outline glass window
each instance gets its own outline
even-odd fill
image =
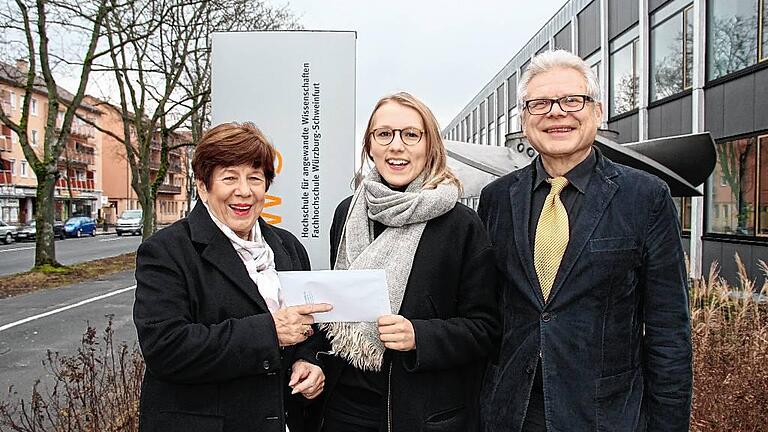
[[[507,80],[507,88],[508,110],[512,111],[511,110],[517,105],[517,85],[516,74],[512,74]]]
[[[11,91],[10,94],[10,106],[12,110],[15,110],[16,106],[16,93],[13,91]]]
[[[761,26],[760,30],[761,34],[761,44],[760,61],[768,60],[768,0],[762,0],[760,5],[762,13],[761,14]]]
[[[489,125],[488,129],[489,145],[496,146],[497,144],[496,139],[497,139],[495,127],[495,123],[491,122]]]
[[[638,76],[636,66],[636,52],[637,39],[613,52],[610,57],[610,94],[611,116],[621,114],[637,108],[638,104]]]
[[[476,108],[472,110],[471,125],[471,129],[473,136],[477,134],[477,126],[478,124],[477,119],[478,109]],[[475,142],[474,138],[472,142]]]
[[[31,115],[37,116],[37,102],[35,98],[33,96],[31,99],[30,105],[30,109]]]
[[[763,136],[759,138],[759,159],[757,164],[758,168],[758,203],[759,207],[758,218],[758,235],[763,236],[768,236],[768,136]]]
[[[685,75],[690,74],[690,61],[692,61],[692,22],[690,22],[690,33],[688,26],[688,12],[692,16],[692,8],[676,13],[651,29],[650,38],[651,73],[650,86],[650,97],[652,101],[664,98],[680,92],[685,88],[690,86],[691,78]],[[667,14],[666,7],[654,14],[652,19]],[[673,3],[667,7],[678,6]]]
[[[486,145],[484,144],[487,144],[486,138],[487,140],[486,133],[486,129],[485,127],[481,127],[480,132],[480,139],[479,144]]]
[[[694,25],[693,6],[689,6],[684,12],[685,49],[685,56],[683,77],[684,81],[684,88],[687,89],[691,88],[693,84],[693,60],[694,56],[693,49],[694,43],[693,41]]]
[[[37,146],[38,142],[38,131],[36,130],[32,130],[31,133],[31,145],[33,146]]]
[[[479,127],[484,128],[486,127],[486,103],[487,102],[483,101],[480,103],[479,112],[479,123],[480,121]]]
[[[504,117],[504,83],[497,88],[496,93],[496,103],[497,101],[496,107],[497,117]]]
[[[503,115],[498,118],[497,136],[498,134],[497,140],[497,144],[504,147],[506,139],[506,119],[504,115]]]
[[[708,78],[712,80],[742,69],[755,64],[758,56],[758,15],[757,7],[758,3],[754,0],[708,0],[707,5],[707,64]]]
[[[718,147],[718,159],[715,169],[708,183],[708,216],[708,231],[714,233],[741,235],[755,235],[755,214],[757,151],[757,138],[751,137],[721,143]],[[716,183],[713,179],[720,179]]]
[[[495,108],[494,97],[494,93],[491,93],[487,98],[487,105],[488,113],[487,120],[489,125],[493,122],[495,118],[495,114],[494,110]]]
[[[522,129],[520,129],[518,112],[516,108],[515,109],[511,111],[509,115],[508,130],[509,133],[519,132]]]
[[[672,199],[678,212],[680,224],[683,231],[690,231],[691,227],[691,197],[677,197]],[[717,211],[717,208],[714,209]]]

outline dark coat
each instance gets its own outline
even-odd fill
[[[686,276],[677,213],[666,184],[654,176],[607,160],[598,151],[596,170],[587,188],[577,220],[571,223],[571,236],[548,302],[544,303],[533,262],[529,230],[533,170],[531,165],[494,181],[481,192],[479,212],[495,245],[497,265],[503,274],[502,304],[504,332],[497,365],[484,390],[484,419],[488,431],[520,431],[524,419],[537,363],[541,354],[547,432],[596,431],[688,431],[692,387],[691,348]]]
[[[384,410],[389,401],[389,420],[392,432],[420,431],[473,432],[479,428],[479,392],[487,361],[498,338],[500,330],[497,301],[497,273],[493,265],[493,255],[488,238],[476,212],[458,203],[451,211],[428,222],[418,245],[399,314],[412,321],[416,339],[416,349],[408,352],[386,350],[384,369],[389,375],[389,400],[382,400]],[[346,362],[335,356],[324,356],[323,361],[326,374],[326,396],[331,395]],[[337,206],[331,231],[331,255],[335,257],[351,197]]]
[[[280,349],[273,320],[263,299],[229,240],[213,222],[204,206],[198,203],[187,219],[183,219],[151,236],[138,248],[136,274],[137,283],[134,318],[146,367],[140,401],[140,430],[144,432],[226,432],[285,432],[285,399],[288,368],[295,352]],[[269,225],[258,219],[263,236],[274,252],[276,268],[280,270],[308,270],[310,266],[306,250],[290,232]]]

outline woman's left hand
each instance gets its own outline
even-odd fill
[[[377,323],[380,335],[380,339],[384,344],[386,348],[401,351],[409,351],[415,349],[416,345],[414,328],[411,322],[401,315],[384,315],[379,318]]]
[[[291,394],[301,393],[306,399],[313,399],[323,392],[325,380],[325,375],[320,367],[304,360],[297,360],[293,365],[289,386],[293,389]]]

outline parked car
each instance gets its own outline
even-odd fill
[[[15,236],[16,227],[6,224],[4,221],[0,220],[0,239],[3,243],[8,244],[14,240]]]
[[[18,228],[15,234],[16,237],[16,241],[34,240],[36,237],[36,221],[32,220],[27,224],[23,226]],[[54,238],[64,239],[64,223],[60,221],[54,221],[53,232],[54,230]]]
[[[116,222],[116,232],[119,237],[125,233],[131,233],[137,235],[142,235],[142,221],[143,211],[139,208],[134,210],[124,210]]]
[[[94,219],[87,217],[73,217],[68,219],[64,225],[64,234],[68,237],[80,237],[85,234],[93,236],[95,235],[96,227],[96,223]]]

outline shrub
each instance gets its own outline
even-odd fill
[[[113,344],[112,317],[109,321],[102,337],[97,337],[96,329],[88,325],[76,354],[65,356],[49,351],[43,363],[53,376],[54,382],[50,391],[40,392],[40,381],[35,384],[29,400],[15,400],[12,387],[9,399],[0,404],[0,425],[18,432],[129,432],[138,431],[138,404],[144,364],[136,344],[131,349],[124,342],[117,346]]]
[[[693,282],[691,289],[691,305],[692,337],[694,348],[694,387],[692,421],[691,430],[695,432],[714,431],[765,431],[768,424],[768,314],[768,305],[765,301],[768,290],[768,281],[755,293],[755,285],[750,281],[738,254],[736,259],[739,270],[740,285],[734,288],[718,275],[717,267],[714,263],[707,279]],[[762,270],[768,278],[768,267],[764,261],[759,261]]]

